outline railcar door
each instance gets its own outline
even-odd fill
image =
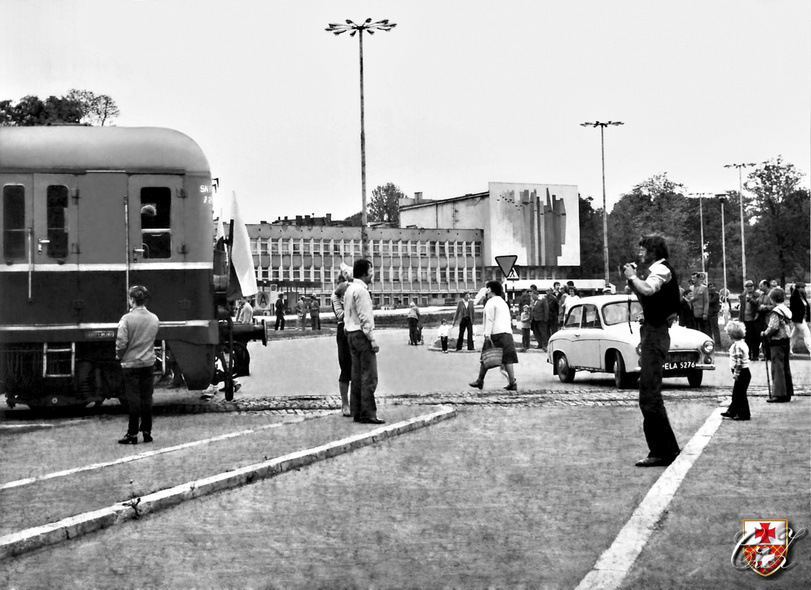
[[[74,324],[79,321],[76,301],[79,283],[78,210],[78,189],[76,176],[65,174],[34,174],[33,233],[31,243],[33,251],[32,297],[48,313],[47,324]]]
[[[31,321],[30,314],[26,315],[26,311],[29,307],[28,300],[31,295],[29,280],[33,261],[31,244],[33,236],[33,177],[29,174],[0,174],[0,183],[2,190],[2,203],[0,203],[0,226],[3,234],[0,246],[0,256],[2,260],[0,267],[0,295],[3,303],[0,307],[0,328],[7,332],[12,325]]]
[[[138,174],[130,176],[128,189],[129,207],[129,285],[143,284],[153,292],[152,309],[163,321],[182,321],[186,319],[188,295],[185,235],[186,230],[185,209],[186,194],[183,190],[183,175]]]

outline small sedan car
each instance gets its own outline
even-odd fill
[[[616,387],[625,388],[634,385],[639,377],[641,304],[634,295],[604,295],[584,298],[578,301],[567,311],[563,327],[550,337],[547,350],[548,360],[553,366],[553,372],[565,383],[573,382],[576,371],[602,372],[613,373]],[[671,344],[664,366],[664,377],[686,376],[691,387],[700,387],[704,371],[715,370],[713,340],[702,332],[674,324],[670,329]]]

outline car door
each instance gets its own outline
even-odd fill
[[[563,338],[564,341],[560,343],[559,348],[563,351],[567,358],[570,366],[575,367],[586,366],[582,364],[585,362],[586,357],[582,347],[582,333],[581,324],[583,313],[583,305],[575,305],[568,311],[563,328],[557,338]]]
[[[577,365],[581,367],[596,368],[600,368],[602,364],[600,350],[604,332],[597,307],[593,304],[584,304],[582,307],[581,327],[579,333]]]

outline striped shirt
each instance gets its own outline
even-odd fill
[[[743,340],[738,340],[733,342],[729,349],[730,367],[733,374],[736,378],[740,375],[741,369],[749,369],[749,348]]]

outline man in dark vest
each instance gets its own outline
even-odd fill
[[[625,265],[624,274],[632,291],[636,293],[643,309],[640,331],[641,339],[639,402],[643,417],[643,428],[649,449],[649,455],[635,464],[640,467],[666,466],[672,463],[680,452],[679,447],[669,421],[662,397],[662,385],[663,365],[670,347],[669,327],[678,316],[680,297],[677,274],[668,261],[668,248],[664,238],[657,235],[643,237],[639,243],[639,261],[647,270],[644,279],[637,274],[636,264],[630,263]]]

